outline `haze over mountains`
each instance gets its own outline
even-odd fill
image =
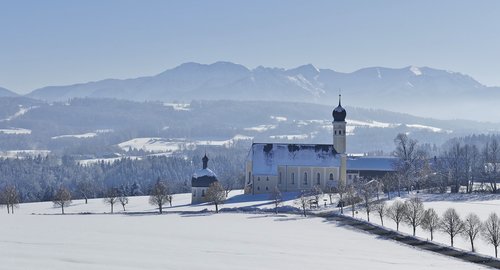
[[[500,110],[496,104],[500,97],[500,88],[484,86],[467,75],[429,68],[408,67],[399,69],[379,68],[366,68],[350,73],[342,73],[327,69],[318,69],[310,64],[291,69],[257,67],[251,70],[241,65],[227,62],[218,62],[210,65],[187,63],[153,76],[122,80],[112,79],[66,86],[53,86],[36,89],[24,97],[0,87],[0,151],[37,150],[76,155],[80,158],[93,158],[125,156],[130,155],[129,149],[162,149],[171,154],[173,150],[199,145],[240,145],[244,146],[252,141],[327,143],[331,140],[331,111],[337,105],[339,89],[343,92],[342,101],[348,112],[349,151],[356,153],[376,151],[393,151],[393,137],[402,132],[410,134],[421,142],[440,145],[449,139],[470,134],[497,133],[500,129],[500,122],[496,118]],[[435,120],[445,118],[469,120]]]
[[[337,103],[339,89],[343,93],[344,104],[360,107],[380,109],[407,113],[419,116],[447,119],[463,119],[498,122],[496,104],[500,97],[500,88],[483,85],[469,76],[460,73],[430,68],[409,66],[404,68],[396,69],[377,67],[366,68],[350,73],[343,73],[328,69],[318,69],[310,64],[291,69],[259,67],[251,70],[241,65],[228,62],[217,62],[209,65],[194,63],[187,63],[153,76],[122,80],[114,79],[64,86],[50,86],[34,90],[26,96],[49,101],[64,101],[75,97],[114,98],[136,101],[170,101],[189,102],[193,100],[218,100],[222,99],[239,100],[298,101],[333,105]]]

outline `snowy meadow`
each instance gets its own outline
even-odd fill
[[[190,194],[174,195],[173,206],[166,209],[166,214],[158,215],[155,208],[148,204],[148,197],[131,197],[125,211],[116,205],[115,214],[109,214],[110,208],[100,199],[91,199],[87,204],[77,199],[66,210],[67,215],[60,215],[60,209],[54,208],[51,202],[21,204],[14,214],[8,215],[4,208],[1,214],[0,255],[1,269],[196,269],[200,268],[215,269],[300,269],[309,268],[368,269],[483,269],[483,267],[421,250],[377,237],[318,217],[303,217],[291,214],[233,213],[219,213],[200,211],[206,209],[213,210],[211,205],[189,205]],[[265,196],[248,197],[238,191],[230,193],[230,198],[224,207],[272,207]],[[287,206],[293,201],[286,201]]]

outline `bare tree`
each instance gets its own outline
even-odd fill
[[[4,188],[0,193],[0,198],[1,204],[2,204],[6,205],[8,213],[10,213],[14,214],[14,208],[19,206],[19,194],[17,190],[14,185],[8,185],[4,187]]]
[[[233,190],[236,185],[236,180],[233,178],[227,177],[229,178],[225,178],[221,181],[221,184],[225,191],[225,194],[226,198],[228,197],[229,193]]]
[[[314,203],[316,207],[319,207],[320,200],[323,195],[323,191],[321,187],[317,185],[313,187],[309,193],[309,196],[312,196],[314,199],[311,201],[310,201],[313,205]]]
[[[451,208],[448,208],[444,213],[439,226],[442,231],[450,236],[450,243],[453,248],[454,244],[454,237],[459,234],[463,233],[465,227],[463,222],[458,214],[455,209]]]
[[[406,210],[406,207],[404,203],[398,200],[397,200],[388,208],[387,212],[387,216],[391,219],[396,223],[397,231],[399,231],[399,225],[404,218]]]
[[[371,199],[378,188],[378,181],[374,180],[367,182],[366,183],[360,180],[361,181],[358,181],[356,186],[357,192],[361,197],[363,201],[364,206],[367,216],[367,220],[370,221],[370,213],[373,207]]]
[[[500,243],[500,221],[496,213],[491,213],[488,218],[485,222],[483,227],[482,234],[484,238],[488,243],[493,245],[495,249],[495,257],[498,258],[498,247]]]
[[[425,174],[423,169],[426,167],[426,153],[422,150],[417,147],[418,142],[415,140],[410,138],[404,133],[398,134],[394,140],[396,147],[394,154],[397,158],[397,159],[394,165],[398,175],[398,196],[400,196],[401,186],[403,184],[407,186],[407,190],[410,191],[411,187],[415,184],[422,174]]]
[[[430,208],[425,211],[424,216],[422,222],[422,227],[424,230],[428,230],[430,232],[431,240],[432,242],[433,240],[433,234],[435,230],[439,228],[440,220],[437,214],[433,208]]]
[[[406,201],[405,200],[405,205],[404,220],[408,225],[412,226],[413,232],[413,236],[417,235],[416,234],[416,228],[421,225],[424,215],[425,210],[422,201],[417,197],[413,197]]]
[[[491,141],[486,144],[482,152],[483,164],[485,164],[483,172],[483,177],[489,182],[492,192],[495,193],[497,192],[497,182],[498,174],[500,170],[499,163],[500,165],[500,147],[496,139],[492,139]]]
[[[398,184],[398,179],[397,174],[391,173],[386,173],[381,179],[383,189],[387,194],[387,199],[390,200],[391,198],[390,193],[391,195],[391,191],[393,191],[398,187],[397,182]]]
[[[270,198],[273,202],[274,206],[275,214],[278,214],[278,208],[282,203],[282,195],[278,187],[276,186],[273,190],[270,196]]]
[[[357,195],[354,187],[352,186],[354,185],[348,185],[346,189],[346,199],[349,203],[351,206],[352,217],[354,217],[355,211],[355,205],[357,201]]]
[[[114,212],[114,204],[118,202],[120,194],[118,189],[113,187],[111,188],[109,188],[106,192],[104,200],[103,198],[104,203],[110,205],[112,215]]]
[[[337,191],[339,195],[339,203],[341,210],[341,214],[345,213],[343,212],[345,203],[345,195],[347,191],[347,188],[345,184],[342,181],[338,183]]]
[[[464,223],[464,229],[463,234],[465,238],[466,238],[470,241],[471,245],[471,251],[475,253],[474,241],[480,232],[482,228],[482,224],[479,218],[476,214],[472,213],[471,213],[465,218]]]
[[[307,211],[306,211],[309,204],[309,195],[307,191],[306,190],[302,190],[298,197],[295,199],[294,204],[298,206],[302,211],[305,218],[307,215]]]
[[[326,195],[330,198],[329,199],[330,204],[333,204],[333,198],[336,192],[337,194],[338,192],[338,188],[330,182],[334,182],[333,181],[329,181],[326,185],[323,190],[323,193],[328,194]]]
[[[161,215],[163,212],[163,207],[168,201],[168,196],[170,195],[170,191],[168,187],[164,182],[159,179],[157,179],[157,180],[151,191],[151,194],[149,198],[149,202],[151,205],[158,206],[159,212]]]
[[[378,201],[373,204],[373,208],[379,216],[381,223],[382,226],[384,226],[383,218],[386,214],[387,210],[388,210],[387,205],[385,201]]]
[[[122,206],[123,210],[123,211],[127,211],[126,210],[125,206],[129,203],[129,198],[124,194],[122,192],[118,198],[119,201]]]
[[[88,198],[95,192],[95,188],[91,181],[87,180],[83,180],[85,181],[78,182],[77,185],[77,190],[83,197],[86,205],[88,202]]]
[[[64,214],[65,214],[64,208],[68,206],[72,203],[71,198],[71,194],[69,190],[66,187],[62,186],[61,186],[56,192],[54,196],[53,201],[54,206],[59,207],[61,207],[61,213]]]
[[[215,205],[216,211],[217,214],[219,211],[219,206],[223,204],[225,204],[224,203],[226,199],[226,193],[224,188],[218,181],[213,183],[212,183],[207,190],[206,195],[207,202],[210,202]]]

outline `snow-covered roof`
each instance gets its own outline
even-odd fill
[[[337,153],[333,146],[328,144],[298,144],[268,143],[253,143],[250,155],[253,166],[252,170],[254,175],[277,175],[278,171],[278,166],[303,166],[326,167],[336,167],[340,166],[340,159],[336,156]]]
[[[214,172],[211,170],[207,168],[203,169],[201,169],[194,173],[192,179],[191,183],[192,187],[208,187],[213,183],[218,181],[216,176]]]
[[[201,169],[197,171],[193,174],[193,178],[199,178],[203,176],[216,177],[216,174],[211,170],[207,168],[205,169]]]
[[[394,171],[394,163],[397,159],[395,157],[385,156],[370,156],[366,157],[349,157],[347,160],[347,170],[356,171]]]

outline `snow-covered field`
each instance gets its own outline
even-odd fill
[[[308,218],[292,215],[226,213],[215,214],[211,213],[168,213],[173,210],[199,210],[214,207],[205,205],[189,206],[190,194],[179,194],[174,197],[174,207],[167,208],[167,214],[161,215],[148,213],[156,210],[147,203],[147,197],[132,197],[126,211],[136,214],[37,215],[41,213],[54,214],[60,211],[49,202],[21,204],[14,215],[7,215],[5,210],[1,212],[0,255],[0,269],[195,269],[384,269],[486,269],[473,264],[420,250],[354,230],[320,218]],[[223,207],[229,207],[267,204],[267,195],[251,196],[242,195],[240,190],[231,194],[231,200]],[[80,199],[67,209],[67,213],[91,212],[96,213],[110,212],[100,199],[93,199],[86,205]]]
[[[7,128],[5,129],[0,129],[0,133],[12,135],[12,134],[17,135],[24,135],[31,134],[32,131],[30,129],[18,128]]]
[[[495,212],[500,215],[500,194],[487,194],[414,194],[409,196],[419,196],[424,202],[424,208],[434,208],[440,217],[449,208],[454,208],[460,215],[463,220],[469,213],[476,213],[482,221],[486,220],[491,212]],[[476,252],[490,256],[494,256],[494,248],[485,242],[481,236],[478,236],[475,242]],[[457,236],[454,240],[454,246],[466,250],[470,250],[470,241],[461,236]],[[434,241],[448,245],[450,244],[450,239],[448,235],[442,232],[436,232],[434,235]],[[430,239],[430,233],[418,227],[416,233],[417,237],[425,239]],[[388,218],[384,218],[384,225],[395,230],[396,226],[394,222]],[[399,226],[401,231],[412,235],[412,228],[404,224]],[[372,223],[380,224],[380,217],[374,212],[370,214]],[[366,213],[360,210],[356,217],[366,220]],[[351,214],[349,206],[346,213]],[[389,206],[394,200],[388,202]]]
[[[11,150],[7,151],[0,151],[0,158],[19,158],[34,157],[39,155],[44,156],[48,155],[51,151],[49,150]]]
[[[234,144],[239,141],[248,141],[253,139],[253,137],[242,135],[235,135],[234,137],[227,140],[194,140],[192,141],[181,138],[170,139],[154,137],[135,138],[118,144],[119,147],[125,151],[132,149],[141,149],[147,151],[159,153],[166,152],[170,153],[184,149],[193,149],[199,146],[224,146],[228,147]]]

